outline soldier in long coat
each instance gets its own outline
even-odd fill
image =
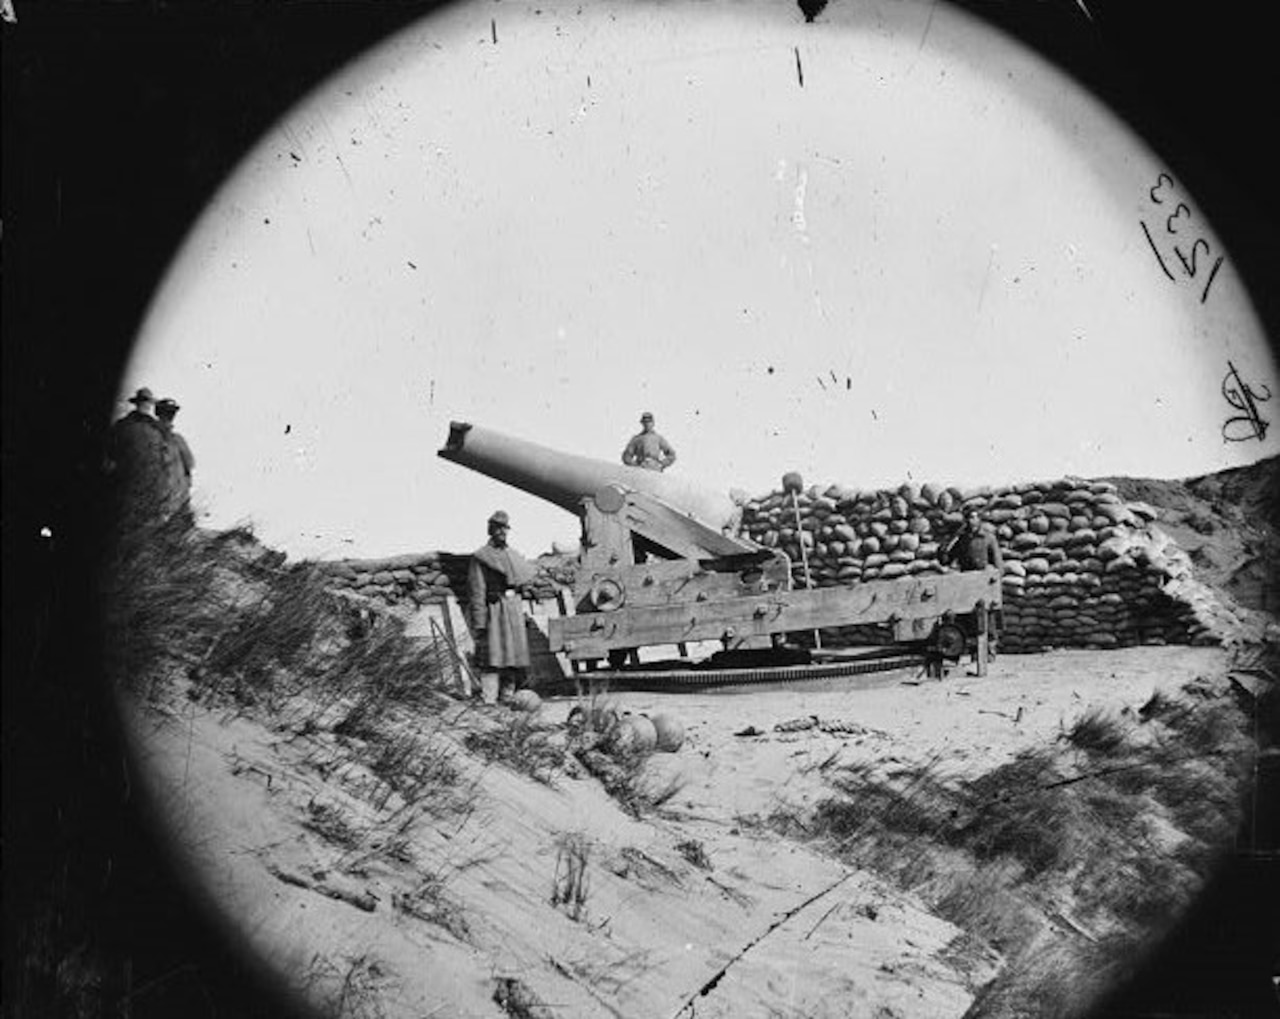
[[[183,436],[174,429],[174,419],[180,406],[174,399],[167,398],[159,400],[156,406],[157,422],[166,441],[167,449],[163,487],[162,516],[166,519],[189,511],[191,481],[195,463],[195,459],[189,445]]]
[[[476,658],[482,673],[482,690],[485,676],[497,674],[500,686],[500,696],[505,699],[522,684],[531,660],[521,596],[521,592],[535,577],[535,568],[507,543],[510,522],[506,512],[498,510],[487,521],[489,540],[472,554],[468,576],[468,589],[470,622],[476,638]]]
[[[127,530],[158,518],[162,510],[164,482],[167,475],[168,445],[159,423],[151,412],[155,404],[154,396],[148,388],[142,387],[129,400],[135,408],[113,424],[108,437],[105,468],[111,480],[113,503],[118,525]]]

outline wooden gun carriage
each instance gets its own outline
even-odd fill
[[[561,452],[469,423],[454,422],[439,456],[561,506],[581,520],[581,540],[576,581],[572,589],[572,613],[548,621],[551,651],[564,654],[577,670],[639,663],[638,649],[661,646],[685,649],[696,642],[717,641],[722,652],[716,661],[749,668],[851,660],[855,652],[804,647],[804,636],[835,628],[876,624],[888,635],[890,655],[878,660],[894,663],[911,656],[935,675],[967,653],[974,655],[980,675],[986,672],[992,620],[1002,605],[999,570],[933,573],[820,588],[796,587],[789,555],[736,535],[742,508],[733,501],[677,476]]]

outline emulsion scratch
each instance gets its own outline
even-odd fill
[[[335,158],[346,180],[349,187],[353,186],[352,179],[340,154],[335,150]]]
[[[801,59],[797,45],[794,49],[798,79],[800,87],[804,87],[804,77]]]
[[[496,19],[491,19],[491,36],[493,44],[496,45],[498,40],[496,30]]]
[[[921,52],[929,34],[937,5],[936,0],[930,6],[926,24],[919,44],[917,50],[917,55]]]
[[[983,303],[992,265],[997,248],[993,245],[990,252],[988,262],[985,270],[976,310],[980,311]]]
[[[696,1014],[695,1002],[700,998],[705,998],[714,990],[731,968],[756,946],[810,905],[831,893],[850,878],[854,872],[851,871],[841,876],[828,886],[781,915],[762,933],[748,943],[715,974],[696,991],[687,997],[672,1019],[692,1019]]]
[[[807,222],[805,212],[805,206],[807,187],[807,169],[803,167],[798,168],[796,185],[794,191],[794,199],[792,221],[795,229],[803,236],[807,233]]]
[[[341,156],[336,137],[328,120],[325,116],[319,115],[319,122],[328,139],[336,160],[347,183],[348,187],[353,187],[353,181]]]

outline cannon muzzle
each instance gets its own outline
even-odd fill
[[[651,494],[694,521],[716,531],[735,527],[740,511],[730,497],[702,487],[688,479],[556,450],[469,423],[452,422],[446,444],[437,455],[548,501],[576,515],[582,516],[584,499],[596,497],[611,488]]]

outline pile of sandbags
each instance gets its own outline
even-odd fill
[[[334,587],[347,590],[389,605],[420,605],[440,601],[452,592],[451,580],[442,559],[442,554],[437,552],[413,553],[378,559],[352,559],[324,562],[318,564]]]
[[[389,605],[420,605],[438,602],[451,594],[465,605],[467,601],[467,577],[471,556],[437,551],[405,554],[381,559],[350,559],[318,563],[335,588],[344,589]],[[538,600],[553,600],[560,585],[556,568],[549,568],[538,562],[536,578],[530,585],[530,596]]]
[[[929,484],[905,484],[894,490],[861,491],[837,485],[790,494],[779,489],[744,504],[741,533],[768,547],[780,548],[791,557],[797,586],[807,583],[802,549],[808,561],[808,579],[816,587],[898,578],[943,571],[937,555],[971,507],[997,536],[1005,559],[1002,649],[1013,651],[1058,647],[1111,647],[1144,643],[1216,642],[1221,639],[1224,608],[1208,589],[1193,583],[1188,557],[1152,523],[1156,512],[1142,503],[1124,503],[1111,483],[1069,479],[966,490]],[[874,628],[847,628],[840,634],[860,643],[884,634]]]

